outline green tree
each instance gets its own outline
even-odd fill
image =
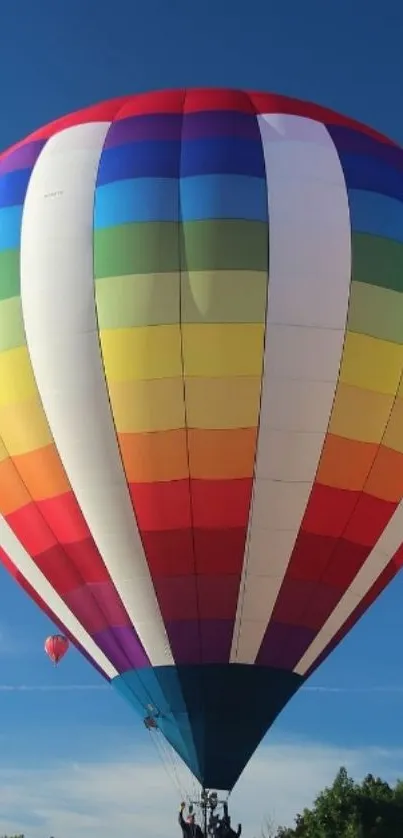
[[[354,782],[343,766],[339,771],[332,785],[323,789],[317,797],[311,809],[307,808],[295,818],[294,827],[279,827],[274,834],[274,838],[403,838],[403,781],[398,781],[393,787],[380,778],[368,774],[361,783]]]

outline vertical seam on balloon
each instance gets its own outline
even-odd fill
[[[188,470],[188,480],[191,540],[193,555],[193,565],[196,600],[197,622],[197,628],[199,643],[199,656],[198,665],[203,665],[199,594],[197,580],[198,576],[197,569],[196,549],[194,529],[194,516],[190,464],[189,439],[189,431],[187,417],[187,409],[185,367],[182,319],[183,310],[182,287],[182,266],[182,240],[183,242],[183,252],[185,256],[185,235],[182,222],[181,211],[181,180],[183,131],[187,94],[187,88],[183,93],[181,112],[182,117],[180,126],[179,141],[178,176],[178,202],[177,206],[178,212],[177,228],[178,232],[177,242],[178,252],[179,306],[179,320],[180,346],[182,373],[182,385],[187,466]],[[200,776],[203,774],[199,751],[194,740],[192,722],[189,709],[182,692],[189,726],[189,730],[193,745]],[[182,688],[179,669],[178,676],[179,682]]]
[[[261,149],[265,171],[265,180],[267,200],[267,272],[266,295],[264,318],[264,334],[262,352],[261,383],[260,388],[258,418],[257,422],[251,493],[249,505],[248,523],[245,540],[243,565],[242,569],[238,596],[239,610],[239,618],[237,613],[235,618],[233,644],[236,630],[235,654],[232,663],[237,663],[244,608],[245,596],[247,586],[250,557],[250,544],[252,532],[252,520],[255,497],[256,473],[260,431],[262,401],[264,389],[265,361],[265,354],[267,334],[267,320],[269,300],[270,260],[270,230],[269,207],[269,193],[268,174],[264,155],[263,142],[258,118],[259,114],[253,100],[253,96],[246,94],[253,109],[257,128],[259,133]]]
[[[194,577],[196,598],[197,626],[199,645],[199,664],[203,663],[199,592],[198,586],[197,557],[194,527],[194,512],[190,461],[189,438],[189,432],[187,408],[185,366],[183,328],[183,298],[182,269],[187,266],[182,264],[182,240],[183,242],[183,253],[185,257],[185,231],[182,219],[181,204],[181,184],[182,162],[183,132],[187,94],[187,89],[183,95],[182,108],[181,112],[182,116],[180,128],[179,141],[178,180],[178,236],[177,240],[178,252],[179,296],[179,322],[182,377],[182,384],[186,454],[188,477],[189,505],[190,517],[190,527],[193,558]]]
[[[400,384],[403,376],[402,368],[395,395],[393,399],[378,447],[361,489],[358,493],[357,499],[341,532],[336,539],[321,575],[315,582],[320,583],[324,575],[331,564],[334,554],[348,527],[355,513],[376,462],[395,406]],[[343,361],[348,331],[348,324],[351,302],[351,296],[353,275],[352,271],[353,267],[352,238],[351,221],[350,217],[351,264],[350,286],[344,337],[336,386],[323,446],[313,485],[306,508],[308,508],[317,479],[324,447],[328,436],[340,381],[340,374]],[[348,587],[334,606],[305,650],[293,667],[293,671],[307,652],[340,602],[350,589],[359,572],[358,570]],[[343,175],[350,212],[349,191],[338,149],[326,126],[324,126],[336,152]],[[301,610],[299,619],[302,619],[309,610],[310,605],[315,594],[313,593],[306,601]],[[376,546],[378,539],[372,547],[363,563],[362,568]],[[394,516],[395,509],[389,520]]]
[[[65,545],[59,541],[51,525],[44,516],[37,502],[33,497],[15,462],[13,457],[11,456],[2,436],[0,432],[0,437],[6,450],[11,464],[32,503],[36,510],[38,515],[42,520],[46,529],[50,532],[55,539],[57,545],[65,556],[68,564],[72,565],[82,583],[82,587],[87,587],[82,577],[79,569],[69,556]],[[29,353],[26,335],[21,289],[21,237],[26,194],[29,184],[29,180],[28,182],[22,205],[22,212],[20,234],[19,259],[19,295],[21,306],[21,323],[24,335],[25,342],[24,347],[27,352],[32,373],[33,378],[35,382],[37,393],[55,450],[57,451],[51,427],[42,400],[37,383],[34,368]],[[4,515],[2,515],[14,533],[15,536],[22,545],[25,551],[37,569],[59,597],[64,601],[62,595],[57,589],[49,580],[41,569],[37,565],[36,560],[26,549],[24,544],[16,534]],[[66,606],[85,632],[98,647],[100,648],[95,640],[85,626],[81,619],[79,619],[70,605]],[[88,589],[88,594],[102,615],[103,613],[91,589]],[[79,508],[78,502],[62,463],[61,463],[68,485],[78,507]],[[47,146],[48,139],[46,139],[37,160],[38,160],[43,150]],[[31,177],[37,161],[36,161],[31,171]],[[31,585],[39,597],[40,593]],[[88,651],[87,653],[92,661],[92,657]]]

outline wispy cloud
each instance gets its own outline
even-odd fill
[[[110,689],[109,684],[64,684],[60,685],[48,684],[35,685],[13,684],[0,684],[0,692],[63,692],[76,691],[80,692],[93,691],[106,691]],[[326,693],[346,693],[350,694],[385,693],[403,693],[403,685],[357,686],[333,686],[319,685],[309,686],[310,685],[301,687],[301,692]]]
[[[107,684],[94,685],[78,684],[54,685],[12,685],[0,684],[0,692],[48,692],[91,691],[103,691],[111,689]]]
[[[300,689],[305,692],[328,693],[351,693],[355,694],[366,693],[403,693],[403,685],[385,685],[381,686],[371,685],[359,687],[351,686],[346,687],[342,686],[305,686]]]
[[[43,834],[54,834],[71,838],[108,838],[111,834],[126,838],[138,835],[142,838],[158,838],[166,834],[175,834],[177,805],[184,792],[172,784],[163,765],[150,757],[150,752],[139,748],[136,764],[116,754],[113,758],[79,764],[61,763],[34,770],[22,769],[8,769],[4,764],[0,771],[0,834],[24,831],[28,838],[43,838]],[[278,823],[292,823],[295,812],[310,804],[320,788],[331,781],[340,764],[345,764],[354,777],[360,778],[368,771],[378,772],[393,781],[403,769],[403,755],[401,751],[383,750],[377,748],[343,749],[302,741],[283,741],[261,747],[240,781],[231,799],[233,819],[243,821],[245,834],[251,838],[258,835],[264,818],[271,818]]]

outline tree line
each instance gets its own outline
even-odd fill
[[[346,768],[341,767],[332,785],[320,792],[311,808],[304,809],[302,813],[296,815],[293,827],[269,827],[263,829],[261,838],[403,838],[403,781],[398,780],[393,787],[380,778],[369,774],[360,782],[354,781],[348,774]]]

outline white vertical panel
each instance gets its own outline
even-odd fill
[[[371,588],[388,564],[395,553],[401,547],[403,528],[403,501],[401,501],[390,521],[370,554],[338,604],[299,662],[294,671],[299,674],[304,675],[340,629]]]
[[[90,123],[69,128],[55,135],[46,143],[32,173],[25,200],[21,234],[21,291],[23,315],[28,347],[39,391],[56,446],[72,487],[96,544],[130,618],[153,665],[170,664],[173,659],[136,523],[117,442],[104,374],[99,342],[94,294],[93,261],[93,207],[97,170],[109,123]]]
[[[329,420],[339,372],[347,317],[351,272],[351,249],[348,199],[341,165],[334,145],[324,126],[305,118],[286,115],[262,115],[259,120],[266,166],[269,218],[269,287],[262,399],[254,489],[249,530],[249,542],[245,556],[231,656],[232,662],[253,663],[257,655],[286,571],[314,481]]]
[[[114,678],[119,674],[64,602],[44,575],[39,569],[24,548],[5,519],[0,514],[0,545],[19,572],[47,605],[53,613],[109,678]]]

